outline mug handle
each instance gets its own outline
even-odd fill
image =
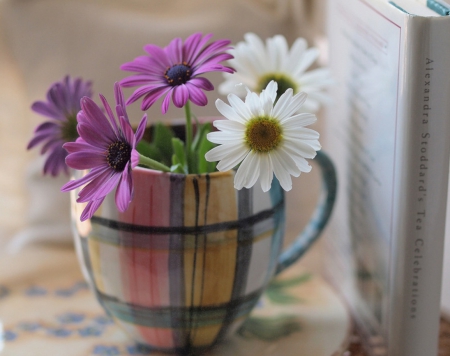
[[[287,250],[283,251],[279,257],[275,274],[277,275],[298,260],[319,237],[329,219],[336,199],[337,187],[337,179],[335,167],[328,155],[321,151],[318,151],[314,161],[318,163],[321,169],[322,175],[322,191],[314,212],[307,225],[303,231],[298,236],[294,242],[289,246]]]

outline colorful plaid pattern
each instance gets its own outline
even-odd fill
[[[271,192],[263,197],[255,199],[253,190],[236,191],[233,186],[234,173],[230,172],[201,175],[187,175],[167,174],[137,168],[133,173],[135,196],[128,210],[122,214],[118,213],[112,201],[105,200],[101,208],[90,221],[76,224],[84,262],[93,289],[103,307],[136,341],[164,351],[186,351],[210,347],[240,325],[255,305],[275,271],[284,233],[284,194],[278,183],[274,182]]]

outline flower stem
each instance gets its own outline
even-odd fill
[[[185,151],[188,167],[188,172],[191,173],[191,169],[192,169],[190,160],[191,154],[191,149],[193,137],[192,132],[192,122],[190,105],[190,101],[188,100],[184,106],[185,110],[186,121],[185,130],[185,143],[186,141]]]
[[[170,168],[165,165],[143,155],[139,154],[139,164],[144,165],[152,169],[159,170],[165,172],[170,172]]]

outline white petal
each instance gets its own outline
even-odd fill
[[[257,94],[253,92],[249,92],[246,98],[245,103],[247,107],[248,107],[252,114],[252,117],[257,117],[262,115],[263,111],[261,103],[260,98]]]
[[[244,140],[244,133],[237,133],[233,132],[233,133],[218,131],[220,132],[211,132],[207,134],[207,138],[210,142],[218,144],[233,144],[237,145],[241,144]]]
[[[216,120],[213,122],[213,126],[222,131],[245,132],[246,128],[247,127],[240,122],[227,120]]]
[[[281,35],[278,35],[271,38],[268,38],[266,42],[267,52],[269,56],[268,60],[270,60],[272,68],[277,70],[281,69],[284,60],[287,56],[288,50],[288,46],[285,37]]]
[[[316,122],[317,121],[317,117],[313,114],[307,113],[302,113],[284,119],[281,122],[284,129],[290,129],[288,130],[299,128],[310,125]]]
[[[298,76],[301,74],[314,63],[319,56],[319,54],[320,54],[318,49],[313,47],[306,50],[303,56],[299,59],[299,63],[296,67],[292,74],[294,76]]]
[[[255,183],[259,175],[259,167],[256,160],[257,154],[251,151],[246,157],[238,169],[235,176],[234,183],[235,188],[239,190],[244,187],[248,188],[252,186],[248,183],[250,183],[253,178],[254,180],[253,184]]]
[[[244,144],[237,145],[229,144],[225,144],[223,145],[217,146],[213,148],[205,154],[205,156],[206,160],[210,162],[219,161],[225,158],[229,155],[235,155],[248,149],[247,148]]]
[[[286,59],[285,64],[284,70],[289,73],[294,73],[295,69],[299,63],[299,58],[301,58],[306,50],[307,48],[307,43],[305,39],[303,38],[297,38],[293,44],[289,53],[289,54]]]
[[[273,107],[273,105],[276,99],[277,93],[277,89],[278,85],[276,81],[272,80],[262,92],[260,95],[260,99],[263,110],[263,114],[270,116],[272,115]]]
[[[283,111],[278,115],[277,116],[280,121],[283,121],[283,119],[287,118],[297,113],[306,100],[307,96],[307,94],[303,92],[300,92],[295,95],[289,100],[287,102],[285,106]],[[287,91],[282,95],[282,96],[288,93],[287,92]],[[281,101],[281,96],[280,99]]]
[[[299,169],[303,172],[310,172],[312,168],[308,163],[304,156],[300,154],[294,150],[290,147],[284,145],[282,149],[285,150],[287,154],[289,154]]]
[[[260,160],[260,181],[261,187],[264,192],[267,192],[271,187],[272,182],[273,178],[273,169],[270,157],[269,155],[261,155]]]
[[[244,122],[251,118],[252,114],[250,110],[245,104],[237,95],[233,94],[229,94],[227,97],[229,102],[231,106],[236,112],[244,121]]]
[[[316,151],[322,150],[321,149],[322,147],[318,140],[303,140],[304,143],[310,146]]]
[[[287,89],[281,96],[276,103],[273,110],[273,116],[278,118],[281,116],[288,106],[290,101],[292,100],[293,93],[293,89]]]
[[[289,174],[295,176],[293,177],[298,177],[301,173],[300,169],[297,166],[294,161],[290,156],[285,150],[280,149],[275,151],[271,152],[272,157],[276,157],[282,166]]]
[[[230,106],[218,98],[215,103],[218,110],[223,116],[230,120],[238,122],[245,123],[246,121]]]
[[[221,171],[226,171],[231,169],[238,165],[240,162],[244,160],[250,151],[247,147],[243,147],[238,150],[236,150],[236,152],[229,150],[229,152],[217,165],[217,169]]]
[[[267,54],[266,49],[264,43],[256,34],[252,33],[248,33],[243,36],[247,43],[245,47],[243,47],[249,51],[249,56],[253,61],[254,66],[258,69],[260,73],[266,69],[271,69],[266,66],[270,65],[267,60]]]
[[[277,96],[278,83],[275,80],[271,80],[264,90],[262,91],[261,96],[263,96],[269,98],[272,104],[272,106],[275,101]]]
[[[320,136],[320,135],[317,131],[307,128],[303,127],[299,127],[301,128],[291,129],[285,129],[283,133],[283,136],[291,139],[310,140],[317,140]]]
[[[283,167],[276,156],[274,157],[271,152],[271,161],[273,165],[273,169],[275,175],[279,181],[282,188],[286,191],[288,191],[292,189],[292,182],[291,178],[289,174]]]
[[[317,150],[311,145],[309,141],[304,142],[306,141],[297,140],[293,139],[294,140],[285,140],[282,147],[297,155],[299,155],[305,158],[311,159],[315,157],[316,156],[316,152]]]

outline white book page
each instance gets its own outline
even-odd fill
[[[393,224],[393,189],[395,170],[396,135],[399,89],[399,72],[401,64],[401,27],[362,0],[335,0],[330,2],[329,20],[333,30],[330,34],[330,60],[334,76],[337,82],[333,95],[335,101],[328,114],[326,144],[325,149],[331,154],[337,166],[340,187],[337,206],[335,211],[333,232],[339,240],[344,239],[339,245],[348,247],[348,255],[356,270],[352,274],[343,278],[353,278],[357,275],[356,289],[361,298],[354,296],[359,315],[364,315],[368,318],[364,322],[375,330],[385,328],[387,321],[389,258]]]

